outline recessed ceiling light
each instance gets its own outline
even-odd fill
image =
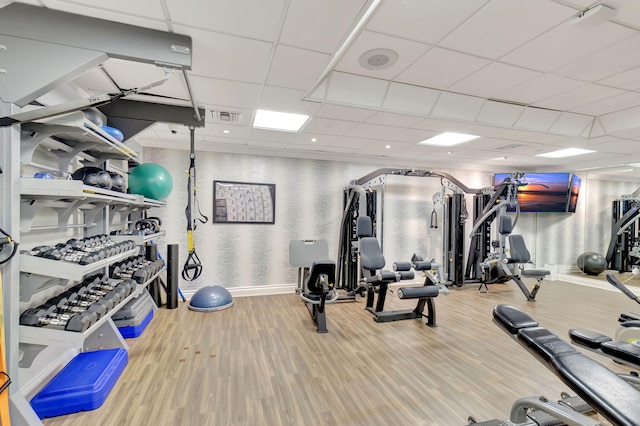
[[[479,138],[480,136],[473,135],[460,133],[446,132],[441,134],[425,140],[418,143],[420,144],[442,146],[450,146],[458,144]]]
[[[223,130],[223,133],[228,134],[231,132],[228,130]]]
[[[391,145],[386,145],[385,147],[386,149],[390,149],[391,147]]]
[[[447,153],[448,155],[452,155],[455,153],[452,151],[448,151]]]
[[[640,163],[629,163],[631,164],[627,164],[627,166],[632,167],[640,167]]]
[[[299,131],[302,126],[306,123],[310,116],[307,115],[261,110],[259,108],[256,112],[252,127],[273,130],[295,132]]]
[[[312,142],[316,142],[318,140],[316,138],[312,138],[311,140]]]
[[[584,154],[596,152],[596,151],[578,148],[569,148],[546,153],[535,155],[539,157],[552,158],[562,158],[571,156],[575,156]]]

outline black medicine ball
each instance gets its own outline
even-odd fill
[[[77,180],[81,180],[86,185],[93,186],[106,189],[111,189],[112,185],[112,179],[109,173],[97,167],[84,167],[75,171],[72,175],[72,179]]]
[[[126,192],[126,185],[125,180],[123,176],[117,173],[113,172],[109,172],[109,174],[111,178],[111,184],[112,182],[111,190],[124,193]]]

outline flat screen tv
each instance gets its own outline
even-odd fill
[[[567,208],[569,199],[569,193],[570,173],[558,172],[560,173],[525,173],[525,180],[528,185],[518,186],[518,200],[521,212],[567,212]],[[494,174],[494,185],[500,185],[509,174]]]
[[[571,178],[569,198],[567,208],[567,212],[571,213],[575,213],[578,199],[581,182],[581,179],[577,175],[573,174]]]

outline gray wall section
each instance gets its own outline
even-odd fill
[[[350,181],[368,174],[381,166],[341,162],[200,152],[197,156],[198,197],[201,210],[211,219],[213,200],[213,180],[224,180],[276,184],[276,220],[274,225],[247,224],[203,224],[198,226],[194,234],[196,250],[204,266],[204,274],[194,282],[181,281],[181,289],[188,291],[207,285],[222,285],[226,287],[239,287],[290,284],[296,283],[296,270],[289,265],[289,241],[304,239],[324,239],[328,241],[330,259],[336,259],[340,224],[343,208],[343,191]],[[612,200],[637,189],[638,184],[590,179],[588,174],[578,174],[583,180],[576,214],[548,213],[522,214],[514,232],[522,234],[537,265],[553,264],[574,266],[576,257],[585,251],[605,252],[610,236]],[[442,243],[443,209],[441,204],[435,204],[439,228],[429,228],[434,194],[442,189],[440,179],[388,176],[385,194],[384,251],[388,268],[396,260],[406,261],[414,252],[442,262]],[[162,217],[166,236],[159,241],[161,253],[166,253],[164,244],[180,244],[181,265],[185,260],[187,252],[185,208],[187,199],[187,184],[188,152],[181,150],[145,149],[145,161],[163,164],[174,177],[174,189],[168,199],[166,208],[150,212]],[[472,189],[490,185],[491,177],[488,173],[462,170],[437,170],[450,173]],[[467,209],[472,213],[472,196],[467,196]],[[466,222],[465,237],[470,232],[472,217]]]

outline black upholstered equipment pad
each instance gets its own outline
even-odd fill
[[[394,262],[393,265],[393,270],[396,271],[410,271],[412,266],[410,262]]]
[[[603,353],[620,359],[633,364],[640,366],[640,347],[636,345],[630,343],[617,341],[609,341],[602,343],[601,347],[600,347]]]
[[[535,355],[545,362],[548,363],[556,357],[564,355],[579,353],[575,348],[548,330],[542,327],[533,327],[529,328],[524,328],[519,330],[517,336],[520,341]]]
[[[335,279],[335,272],[336,266],[334,261],[328,260],[323,261],[318,261],[313,263],[310,270],[308,277],[306,279],[306,287],[309,292],[318,294],[322,292],[322,287],[317,284],[319,284],[318,280],[321,275],[327,275],[328,283],[334,283]]]
[[[493,317],[498,322],[507,330],[512,334],[516,334],[519,329],[538,326],[537,322],[527,314],[517,308],[506,304],[496,305],[493,311]]]
[[[434,286],[423,286],[421,287],[406,287],[398,289],[398,295],[400,299],[410,299],[430,297],[437,297],[439,293],[438,287]]]
[[[592,407],[613,424],[623,426],[638,426],[640,419],[640,391],[613,372],[589,357],[578,352],[570,355],[562,355],[553,359],[550,364],[552,370],[566,384]]]
[[[521,271],[521,275],[524,276],[545,276],[550,275],[550,271],[548,270],[534,269],[524,269],[522,270]]]
[[[600,333],[594,331],[583,329],[569,329],[569,335],[571,340],[577,343],[593,349],[599,349],[602,343],[611,341],[612,339],[609,337]]]
[[[416,261],[414,264],[414,269],[417,270],[422,271],[431,270],[431,262],[429,261]]]

